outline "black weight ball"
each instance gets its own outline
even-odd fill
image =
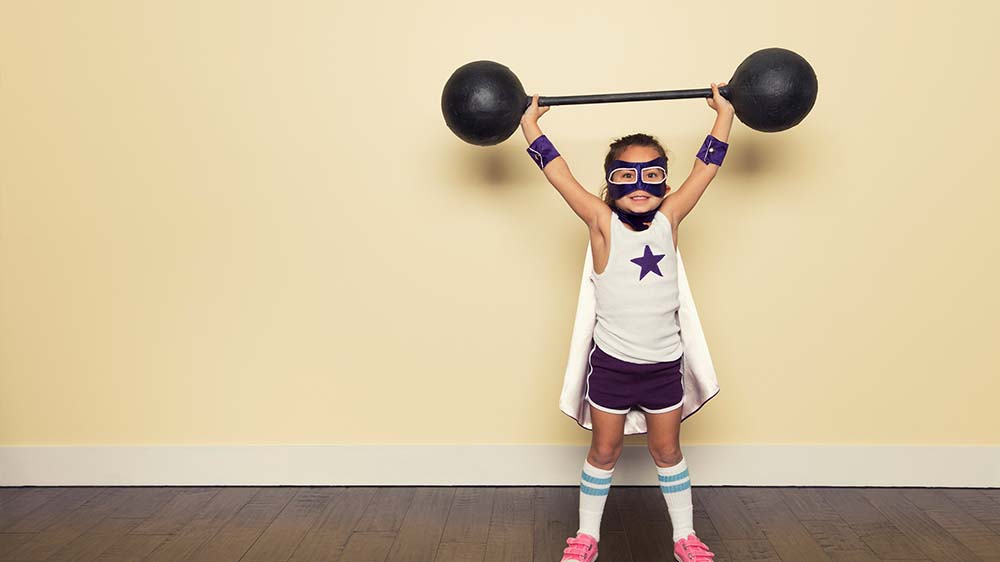
[[[768,48],[754,52],[739,65],[727,85],[727,97],[733,105],[739,120],[749,127],[759,131],[768,132],[783,131],[799,123],[810,111],[816,101],[818,86],[816,74],[806,60],[795,52],[781,48]]]
[[[481,60],[468,63],[458,68],[444,86],[441,101],[442,110],[447,126],[461,139],[472,144],[485,146],[498,144],[510,136],[517,128],[526,107],[525,103],[527,96],[520,81],[508,67],[493,61]]]

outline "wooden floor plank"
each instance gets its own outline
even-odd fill
[[[532,534],[533,530],[533,506],[535,491],[533,487],[502,487],[497,489],[494,499],[491,521],[484,562],[532,562],[533,552]]]
[[[439,547],[435,558],[433,562],[484,562],[486,543],[456,542],[442,542]]]
[[[97,492],[89,501],[65,512],[42,531],[34,534],[32,540],[1,556],[0,560],[45,560],[95,527],[129,499],[128,489],[118,488],[97,488],[92,490]]]
[[[20,534],[8,533],[0,533],[0,559],[12,560],[11,559],[17,560],[13,557],[7,557],[7,554],[12,552],[20,548],[34,539],[37,535],[33,533],[24,533]]]
[[[129,532],[133,534],[176,534],[186,525],[220,492],[221,488],[182,488],[179,492],[157,511],[150,516],[140,525]]]
[[[270,524],[239,562],[267,562],[288,560],[311,528],[319,521],[337,490],[329,487],[307,487],[300,490]]]
[[[96,560],[113,547],[130,530],[141,524],[142,520],[137,518],[118,518],[108,517],[103,519],[85,533],[81,535],[58,550],[46,559],[46,562],[92,562]],[[127,500],[127,492],[119,492],[125,495]]]
[[[0,509],[6,503],[20,495],[26,490],[30,490],[29,488],[19,487],[0,487]]]
[[[713,562],[730,562],[731,558],[723,540],[719,535],[710,518],[706,516],[694,515],[693,522],[696,536],[712,551],[715,556]]]
[[[300,489],[295,487],[281,487],[277,488],[264,488],[248,502],[212,537],[198,548],[189,558],[189,562],[236,562],[243,556]]]
[[[360,531],[398,531],[402,523],[403,518],[411,504],[417,489],[413,487],[378,487],[376,493],[355,530]]]
[[[426,562],[434,559],[456,492],[455,487],[419,487],[414,495],[413,500],[403,520],[387,559],[388,562]],[[534,494],[533,488],[522,489],[530,504]],[[525,522],[530,533],[531,515],[529,513]],[[530,541],[530,534],[525,539]]]
[[[8,526],[4,532],[21,533],[37,533],[67,518],[74,511],[101,493],[103,489],[96,487],[72,487],[67,489],[62,494],[29,513],[16,522]]]
[[[651,562],[672,559],[672,529],[671,525],[659,487],[643,486],[622,486],[612,493],[620,494],[616,502],[633,562]],[[664,504],[662,508],[656,503],[657,499]]]
[[[723,544],[730,559],[734,562],[783,562],[767,539],[723,539]],[[714,548],[710,545],[710,549]]]
[[[829,558],[814,538],[783,501],[783,488],[768,487],[740,488],[737,494],[781,559],[799,562],[830,562]]]
[[[869,550],[857,551],[833,551],[828,553],[831,558],[832,562],[884,562],[883,560],[878,558]],[[894,560],[891,562],[903,562],[905,561]],[[927,562],[925,561],[908,561],[911,562]]]
[[[132,562],[141,561],[158,547],[168,537],[164,535],[132,535],[127,532],[115,541],[95,559],[95,562]]]
[[[942,489],[942,493],[967,513],[978,520],[984,525],[996,533],[1000,533],[1000,511],[997,507],[997,502],[981,490],[971,489]]]
[[[919,488],[903,490],[902,494],[906,499],[938,524],[953,537],[986,562],[1000,562],[1000,534],[995,533],[981,522],[966,512],[946,495],[942,490]]]
[[[485,546],[488,536],[496,489],[492,487],[461,487],[456,490],[452,506],[441,539],[442,543],[476,543]]]
[[[142,487],[115,487],[116,490],[121,490],[126,499],[105,519],[111,522],[121,521],[125,532],[114,539],[94,560],[98,562],[120,562],[141,560],[147,557],[170,537],[165,534],[156,535],[148,534],[132,535],[128,534],[184,490],[179,487]],[[88,533],[84,533],[83,538],[87,537]]]
[[[579,487],[540,487],[535,490],[534,505],[533,560],[560,560],[568,538],[576,535],[579,528]],[[599,533],[603,542],[605,516],[616,511],[607,508],[607,500]]]
[[[824,499],[817,488],[784,487],[780,489],[780,494],[785,504],[798,519],[802,521],[808,520],[843,521],[840,517]]]
[[[193,553],[215,535],[246,505],[260,492],[262,488],[248,487],[225,487],[219,489],[217,494],[185,525],[166,541],[158,546],[143,562],[181,562],[189,559]]]
[[[602,562],[635,562],[630,550],[628,541],[624,531],[602,532],[598,548],[598,559]],[[562,556],[562,549],[568,546],[564,540],[559,551],[559,555],[554,558],[550,557],[538,559],[547,562],[558,562]]]
[[[318,522],[305,536],[288,562],[327,562],[331,560],[337,560],[346,547],[353,533],[361,531],[362,518],[369,508],[378,491],[376,487],[337,487],[335,494],[331,496],[328,507]],[[396,531],[385,531],[394,537]]]
[[[601,533],[611,533],[624,532],[624,527],[622,522],[618,505],[618,501],[621,495],[617,490],[620,486],[617,487],[612,484],[605,505],[605,510],[602,516],[601,529]],[[580,485],[572,487],[576,497],[576,502],[577,524],[579,524],[579,510],[581,498]]]
[[[71,488],[46,487],[44,488],[27,488],[7,501],[0,512],[0,532],[7,532],[9,528],[28,516],[34,511],[41,508],[46,504],[69,492]]]
[[[864,490],[864,497],[918,547],[927,557],[936,562],[983,562],[980,558],[954,538],[944,529],[905,498],[899,489],[873,488]]]
[[[335,560],[339,562],[384,562],[388,557],[398,533],[394,531],[362,531],[353,533],[346,544],[340,557]]]
[[[996,487],[994,488],[982,488],[976,489],[980,492],[995,501],[1000,505],[1000,487]]]
[[[120,518],[140,518],[144,519],[150,517],[168,503],[176,496],[181,493],[182,488],[176,487],[160,487],[139,486],[135,487],[122,487],[129,491],[128,500],[110,516]]]
[[[762,530],[748,511],[737,493],[737,487],[700,487],[699,492],[699,501],[704,507],[715,527],[719,536],[723,539],[755,540],[766,539]]]
[[[860,560],[869,560],[874,561],[878,560],[877,556],[847,523],[841,520],[838,515],[838,520],[801,520],[803,525],[831,560],[856,558]]]
[[[702,542],[706,544],[715,556],[713,562],[731,562],[732,558],[723,540],[711,519],[701,497],[706,487],[692,485],[693,523],[695,533]]]
[[[885,560],[917,560],[926,559],[926,555],[906,536],[889,521],[886,516],[874,507],[863,495],[866,488],[824,488],[817,490],[826,502],[851,528],[857,535],[875,554],[879,558]]]

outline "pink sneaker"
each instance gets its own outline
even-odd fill
[[[585,533],[578,533],[577,536],[568,538],[566,541],[569,546],[564,549],[562,558],[559,562],[592,562],[596,560],[598,555],[598,541],[592,536]]]
[[[692,532],[687,537],[679,539],[674,545],[674,557],[679,562],[711,562],[714,555],[702,541]]]

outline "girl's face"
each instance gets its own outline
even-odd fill
[[[667,185],[663,197],[657,197],[644,190],[638,190],[615,200],[616,205],[620,208],[633,212],[640,213],[649,211],[658,208],[672,189]],[[646,146],[630,145],[619,155],[618,159],[630,162],[647,162],[661,155],[654,148]]]

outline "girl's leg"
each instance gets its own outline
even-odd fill
[[[655,414],[644,412],[647,424],[648,448],[656,466],[660,488],[666,502],[673,530],[673,538],[674,542],[693,533],[693,504],[691,498],[690,479],[688,469],[679,446],[679,438],[681,407],[666,412]]]
[[[614,466],[621,454],[624,437],[625,414],[614,414],[600,410],[590,405],[593,426],[592,445],[585,460],[581,477],[579,517],[580,523],[579,533],[586,533],[600,541],[600,526],[605,504],[609,493]]]

